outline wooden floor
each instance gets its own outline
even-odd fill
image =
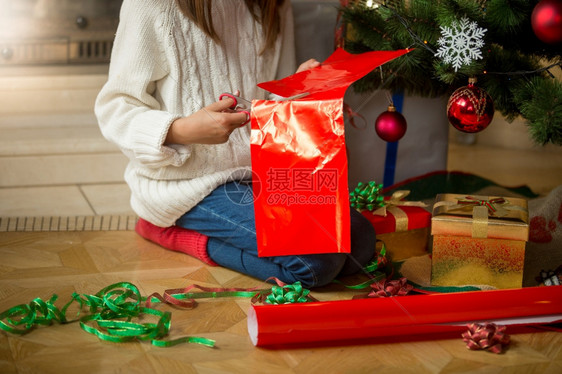
[[[562,334],[553,332],[512,335],[512,343],[504,354],[498,355],[483,351],[469,351],[460,336],[447,340],[422,340],[415,342],[356,342],[275,350],[254,347],[248,337],[246,317],[251,301],[243,298],[202,299],[194,310],[180,310],[161,304],[158,309],[173,312],[170,337],[197,336],[216,340],[214,349],[190,343],[168,348],[156,347],[147,342],[107,343],[83,331],[77,323],[39,327],[26,335],[16,336],[0,332],[0,373],[308,373],[562,373]],[[123,182],[82,179],[68,181],[55,178],[60,175],[34,161],[35,169],[24,169],[13,176],[31,176],[35,184],[29,185],[19,180],[0,189],[0,312],[39,297],[46,300],[56,293],[59,298],[56,304],[59,308],[68,301],[73,293],[92,294],[113,283],[126,281],[135,284],[144,296],[167,289],[184,287],[194,284],[211,287],[264,287],[264,283],[219,267],[210,267],[185,255],[167,251],[140,238],[132,229],[128,189]],[[495,146],[450,144],[448,169],[474,173],[508,186],[526,184],[543,196],[562,183],[562,150],[507,150]],[[319,300],[350,299],[354,292],[325,288],[312,291]],[[80,159],[78,164],[88,177],[94,168]],[[105,161],[103,171],[105,177],[107,166],[117,164]],[[61,169],[69,164],[56,161]],[[83,176],[69,171],[63,175]],[[121,179],[122,171],[114,173]]]
[[[245,319],[251,300],[233,297],[201,300],[193,310],[179,310],[163,304],[155,308],[172,312],[171,338],[183,336],[198,336],[216,340],[216,347],[210,348],[194,344],[184,344],[167,348],[156,347],[147,342],[109,343],[83,331],[77,323],[40,327],[23,336],[0,334],[0,373],[273,373],[449,373],[468,372],[491,373],[562,373],[562,334],[553,332],[512,335],[512,343],[506,352],[499,355],[483,351],[469,351],[460,337],[448,340],[405,342],[356,342],[326,346],[311,346],[277,350],[253,347],[248,335]],[[72,293],[92,294],[113,283],[125,281],[135,284],[144,295],[194,284],[211,287],[263,287],[264,283],[219,267],[209,267],[190,257],[163,249],[140,238],[132,231],[99,231],[95,232],[9,232],[0,234],[0,311],[39,298],[46,300],[56,293],[60,298],[55,304],[60,307],[69,300]],[[354,293],[325,288],[312,291],[319,300],[349,299]]]
[[[95,98],[107,78],[107,66],[52,67],[38,68],[1,69],[0,74],[0,170],[0,313],[22,303],[28,303],[38,297],[47,300],[54,294],[58,295],[57,307],[64,305],[74,292],[92,294],[113,283],[127,281],[136,285],[144,295],[194,284],[213,287],[264,287],[263,283],[223,268],[207,266],[185,255],[167,251],[142,239],[131,230],[130,191],[122,179],[127,158],[101,136],[92,109]],[[415,342],[361,342],[274,350],[254,347],[249,339],[246,324],[250,300],[241,298],[202,299],[193,310],[179,310],[162,304],[156,308],[172,312],[171,338],[192,335],[216,340],[214,349],[190,343],[168,348],[158,348],[147,342],[107,343],[83,331],[77,323],[39,327],[23,337],[0,333],[0,373],[245,373],[393,373],[562,373],[562,334],[551,332],[512,335],[512,342],[505,354],[497,355],[482,351],[469,351],[460,337],[444,340],[423,340]],[[508,124],[500,121],[479,134],[475,144],[465,140],[450,144],[447,169],[473,173],[507,186],[527,185],[543,196],[562,183],[562,147],[536,147],[528,144],[527,127],[522,123]],[[325,288],[312,291],[319,300],[349,299],[354,292]]]

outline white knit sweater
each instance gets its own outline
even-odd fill
[[[213,2],[213,24],[221,40],[220,46],[211,40],[179,11],[174,0],[124,0],[112,53],[108,79],[96,101],[95,109],[101,130],[105,137],[119,146],[130,161],[125,172],[125,179],[132,191],[131,206],[137,214],[155,225],[166,227],[171,225],[217,187],[231,178],[238,180],[250,175],[249,125],[234,131],[227,143],[218,145],[163,145],[170,125],[177,118],[191,114],[216,101],[221,93],[240,90],[243,96],[250,99],[264,99],[269,94],[258,88],[257,83],[287,76],[295,72],[293,24],[290,2],[286,0],[282,12],[282,33],[274,47],[261,57],[262,39],[261,26],[254,22],[242,0],[219,0]]]

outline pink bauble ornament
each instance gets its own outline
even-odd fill
[[[486,91],[476,86],[476,78],[470,78],[468,86],[461,87],[452,93],[447,105],[447,115],[450,124],[458,130],[467,133],[475,133],[484,130],[491,122],[494,115],[494,106],[491,98]]]
[[[539,39],[545,43],[554,44],[562,42],[562,0],[541,0],[535,7],[531,16],[531,24],[534,32],[538,39]]]
[[[407,125],[406,121],[404,117],[401,113],[397,112],[395,107],[391,104],[386,111],[380,114],[377,118],[375,122],[375,128],[376,132],[380,138],[388,142],[395,142],[401,139],[404,135],[407,129]]]

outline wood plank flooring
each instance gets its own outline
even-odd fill
[[[200,299],[198,306],[191,310],[182,310],[163,305],[156,308],[172,312],[171,338],[189,335],[216,340],[214,349],[190,343],[168,348],[156,347],[147,342],[109,343],[83,331],[77,323],[39,327],[27,335],[19,336],[0,333],[0,373],[325,373],[531,373],[562,373],[562,333],[542,332],[512,335],[512,343],[505,353],[498,355],[483,351],[469,351],[460,337],[452,339],[404,342],[374,341],[274,349],[255,348],[247,334],[246,317],[251,300],[240,298]],[[113,283],[127,281],[136,285],[144,296],[167,289],[185,287],[192,284],[213,287],[265,287],[264,283],[220,267],[210,267],[185,255],[165,250],[137,236],[134,231],[91,231],[87,232],[5,232],[0,234],[0,312],[40,296],[45,300],[56,294],[60,297],[56,304],[60,307],[69,300],[73,292],[92,294]],[[314,296],[321,300],[350,299],[353,292],[330,287],[313,290]]]
[[[25,232],[66,231],[111,231],[134,230],[137,219],[137,215],[92,215],[90,216],[53,216],[5,217],[0,217],[0,232]]]

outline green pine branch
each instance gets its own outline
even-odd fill
[[[397,0],[382,2],[377,9],[367,7],[365,1],[358,0],[341,9],[343,20],[349,27],[345,43],[347,51],[358,53],[374,50],[390,50],[412,48],[411,52],[371,73],[354,85],[355,91],[366,92],[382,88],[427,97],[449,95],[456,89],[467,84],[469,76],[478,77],[478,84],[490,94],[497,109],[510,121],[519,116],[527,119],[531,136],[538,144],[554,143],[562,146],[562,113],[562,83],[551,76],[548,71],[541,68],[546,64],[552,64],[551,69],[561,69],[560,45],[545,44],[536,38],[531,26],[531,14],[538,0]],[[435,56],[442,26],[448,26],[465,16],[487,30],[484,37],[485,46],[481,50],[483,58],[463,66],[456,71],[451,65],[445,63]],[[541,99],[536,99],[538,94],[544,95]]]
[[[523,84],[516,90],[514,99],[517,102],[523,117],[527,119],[530,133],[532,138],[536,143],[543,144],[551,143],[562,146],[562,84],[552,79],[543,79],[536,77],[530,81]]]

